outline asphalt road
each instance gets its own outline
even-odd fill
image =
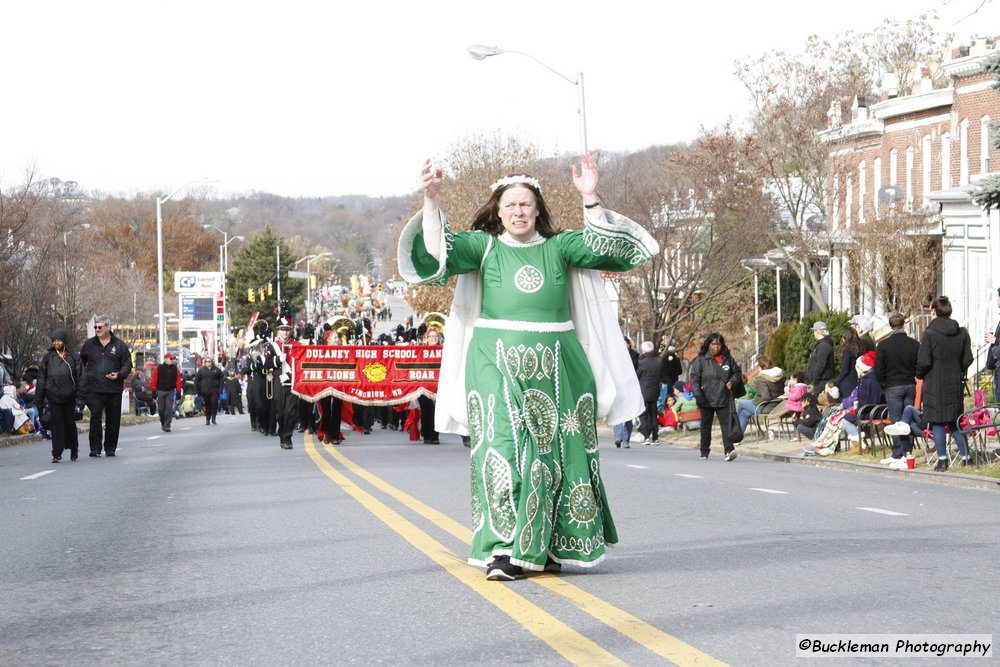
[[[155,423],[123,428],[119,457],[49,464],[48,442],[0,448],[0,563],[0,665],[377,664],[670,664],[782,665],[795,663],[796,633],[992,633],[997,626],[997,494],[992,492],[751,459],[700,461],[696,451],[669,447],[617,448],[603,440],[603,473],[622,542],[597,569],[537,577],[508,584],[485,582],[482,571],[464,564],[469,517],[468,452],[455,436],[443,436],[440,447],[411,443],[395,430],[353,435],[340,448],[307,447],[301,434],[290,452],[250,430],[246,417],[221,416],[217,427],[196,419],[178,420],[172,433],[163,435]],[[823,664],[899,664],[882,660],[827,660]]]

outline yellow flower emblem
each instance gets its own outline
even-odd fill
[[[382,362],[375,362],[366,365],[362,370],[362,372],[369,381],[375,383],[379,383],[385,381],[388,375],[388,369]]]

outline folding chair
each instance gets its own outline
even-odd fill
[[[969,453],[975,465],[988,464],[997,458],[992,452],[1000,445],[1000,404],[991,404],[975,408],[961,415],[958,421],[961,431],[965,435]]]
[[[864,449],[864,442],[866,435],[868,440],[868,448],[875,458],[879,458],[878,449],[891,450],[891,440],[884,434],[884,427],[892,422],[888,417],[888,406],[884,404],[874,404],[860,407],[857,412],[857,418],[856,422],[862,441],[862,449]]]
[[[750,416],[749,423],[754,425],[757,433],[758,439],[767,439],[772,424],[772,420],[777,420],[777,416],[772,418],[772,413],[785,400],[780,398],[776,398],[757,405],[754,414]]]

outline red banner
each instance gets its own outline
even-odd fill
[[[292,391],[303,399],[313,402],[332,395],[356,404],[369,405],[389,405],[407,403],[420,395],[436,398],[442,346],[357,346],[293,345],[288,348],[288,362],[292,369]]]

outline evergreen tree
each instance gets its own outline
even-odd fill
[[[289,252],[283,238],[274,235],[268,225],[243,245],[230,265],[226,278],[228,306],[232,329],[236,331],[244,327],[254,310],[260,312],[259,318],[267,320],[273,331],[279,306],[278,295],[278,283],[280,279],[281,300],[289,300],[293,314],[299,312],[304,307],[305,283],[301,280],[288,278],[288,270],[293,268],[298,258]],[[280,247],[280,271],[278,270],[276,249]],[[249,301],[248,292],[251,288],[254,292],[254,301]]]

